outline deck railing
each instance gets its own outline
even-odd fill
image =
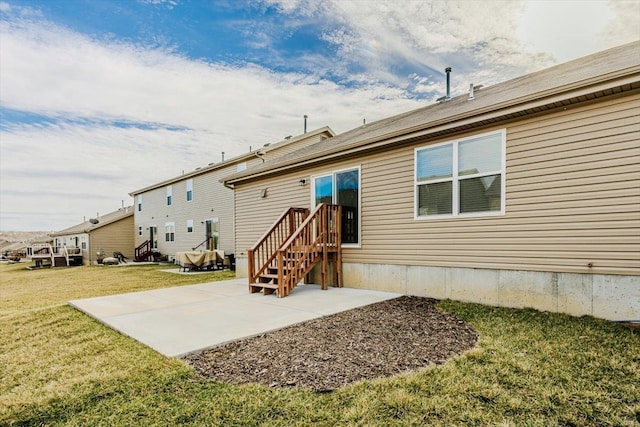
[[[340,268],[341,264],[341,205],[320,204],[305,220],[295,232],[288,239],[277,252],[278,278],[278,297],[287,296],[298,283],[302,281],[318,262],[322,261],[322,289],[327,289],[327,281],[329,252],[337,252],[336,268]],[[341,277],[338,271],[335,276]]]
[[[303,208],[289,208],[283,213],[273,225],[257,242],[253,247],[248,250],[248,265],[249,283],[254,283],[260,275],[264,273],[269,266],[273,263],[277,255],[277,251],[302,223],[309,214],[309,209]]]

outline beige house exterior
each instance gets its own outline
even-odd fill
[[[97,252],[103,252],[106,257],[112,256],[114,252],[120,252],[130,260],[133,260],[134,248],[133,228],[134,222],[133,206],[128,206],[107,214],[54,233],[52,235],[54,247],[81,248],[83,264],[87,265],[96,264],[98,257]]]
[[[220,250],[234,253],[235,243],[233,191],[222,184],[221,180],[224,176],[253,167],[267,161],[290,153],[334,136],[334,132],[328,126],[274,143],[265,145],[259,149],[219,163],[212,163],[207,166],[129,193],[134,199],[135,223],[134,238],[136,247],[148,242],[161,254],[174,259],[177,252],[196,250]]]
[[[521,307],[617,320],[640,320],[640,41],[560,65],[360,127],[287,156],[227,177],[224,182],[235,189],[237,275],[246,275],[246,252],[287,207],[313,208],[321,201],[350,205],[353,218],[342,222],[352,229],[348,242],[343,244],[343,286],[512,307]]]

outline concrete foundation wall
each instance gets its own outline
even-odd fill
[[[248,278],[248,258],[245,256],[239,256],[241,257],[236,256],[236,278]]]
[[[576,316],[587,315],[615,321],[640,320],[640,277],[634,276],[565,273],[461,268],[343,263],[344,286],[349,287],[393,292],[439,299],[449,299],[498,306],[518,308],[528,307],[544,311],[565,313]]]

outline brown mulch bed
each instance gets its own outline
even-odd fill
[[[272,387],[297,387],[319,391],[330,391],[357,381],[390,376],[427,367],[431,364],[440,364],[454,356],[474,347],[477,340],[477,334],[469,325],[459,319],[436,308],[437,300],[417,297],[405,296],[358,308],[295,325],[284,329],[229,344],[183,357],[201,376],[212,380],[236,384],[257,383]]]

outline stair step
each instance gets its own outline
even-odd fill
[[[270,289],[278,289],[278,285],[277,284],[269,283],[251,283],[250,286],[254,287],[258,287]]]

